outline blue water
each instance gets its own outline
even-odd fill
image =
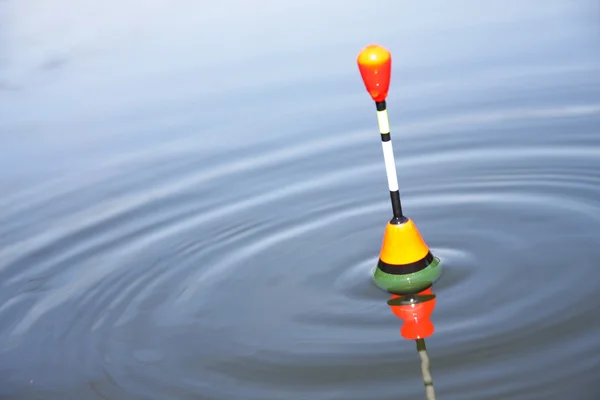
[[[273,1],[180,2],[128,0],[118,2],[10,0],[0,3],[0,375],[0,399],[368,400],[423,399],[424,393],[416,347],[399,335],[400,324],[385,303],[388,297],[372,285],[371,275],[391,210],[374,106],[360,81],[355,56],[365,44],[381,43],[393,53],[393,76],[388,105],[403,208],[415,222],[433,252],[445,262],[445,273],[436,285],[435,334],[426,340],[438,400],[564,399],[593,400],[600,398],[600,300],[597,296],[600,226],[600,7],[596,1],[545,0],[488,2],[470,0],[415,2]]]

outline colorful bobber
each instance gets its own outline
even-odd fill
[[[380,45],[369,45],[362,50],[357,57],[357,61],[360,73],[367,91],[375,102],[390,196],[392,205],[393,217],[386,226],[378,264],[374,274],[374,281],[377,286],[391,293],[402,295],[419,293],[430,287],[441,275],[442,267],[439,259],[433,256],[412,220],[403,214],[400,198],[386,102],[390,84],[392,58],[389,51]]]

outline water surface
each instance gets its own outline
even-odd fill
[[[600,257],[600,35],[597,3],[590,1],[460,1],[349,3],[340,1],[258,2],[225,1],[207,6],[201,2],[129,1],[114,2],[21,0],[0,3],[0,399],[124,399],[357,400],[423,399],[424,393],[415,346],[399,337],[400,323],[386,307],[387,296],[370,283],[384,228],[391,212],[374,106],[363,88],[355,62],[357,51],[373,41],[391,49],[394,62],[389,108],[403,207],[446,268],[436,288],[435,333],[427,342],[438,399],[597,399],[600,394],[600,321],[597,262]]]

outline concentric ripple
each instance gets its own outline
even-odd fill
[[[215,132],[200,129],[171,141],[171,134],[148,130],[154,135],[134,151],[105,155],[100,162],[61,176],[31,175],[21,182],[7,171],[11,188],[0,197],[0,399],[98,399],[383,400],[424,398],[416,347],[399,336],[400,324],[387,307],[388,296],[371,283],[385,224],[392,215],[376,123],[362,97],[347,94],[352,81],[342,76],[319,88],[299,83],[288,90],[323,90],[322,104],[336,100],[336,107],[315,111],[310,100],[287,100],[304,104],[292,133],[282,130],[290,115],[252,124],[232,118],[229,132],[218,132],[227,141],[243,135],[245,140],[230,147],[210,147],[202,140]],[[460,83],[439,81],[458,98],[445,98],[438,84],[412,80],[408,65],[407,91],[389,104],[403,207],[445,268],[433,291],[438,295],[433,320],[437,331],[427,341],[438,398],[468,400],[596,398],[600,346],[600,313],[596,263],[600,258],[600,92],[596,62],[542,68],[529,65],[512,69],[496,83],[483,73],[477,78],[462,73]],[[251,105],[277,107],[278,97]],[[268,126],[270,139],[260,139],[261,122]],[[162,127],[177,122],[162,114]],[[137,117],[147,109],[134,106]],[[285,140],[273,140],[278,129]]]
[[[378,145],[371,133],[366,130],[344,135],[351,139],[342,144],[332,140],[312,139],[300,145],[280,147],[230,163],[204,163],[173,154],[188,171],[157,169],[152,185],[122,185],[148,166],[135,163],[89,186],[54,186],[52,192],[3,216],[6,227],[16,228],[29,212],[48,229],[18,241],[6,241],[2,253],[2,354],[6,393],[55,396],[76,393],[83,398],[125,398],[133,393],[141,398],[239,398],[263,399],[294,398],[332,398],[365,399],[372,393],[385,400],[401,394],[418,399],[421,389],[413,346],[403,342],[398,333],[400,325],[385,306],[386,295],[372,284],[371,277],[389,208]],[[600,176],[594,172],[600,163],[598,147],[529,145],[518,147],[497,146],[493,135],[463,151],[450,146],[432,147],[425,137],[415,143],[429,150],[397,157],[404,205],[435,253],[445,263],[445,272],[437,286],[438,305],[434,315],[436,334],[429,339],[437,390],[450,398],[494,398],[541,395],[562,380],[585,383],[596,364],[590,353],[599,350],[594,334],[599,332],[594,261],[600,256],[595,242],[600,225]],[[222,182],[238,181],[238,193],[228,191]],[[594,136],[593,127],[584,120],[578,128]],[[90,204],[93,193],[109,193]]]

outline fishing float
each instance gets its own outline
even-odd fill
[[[429,360],[426,352],[425,339],[433,334],[434,328],[430,318],[436,303],[436,296],[431,289],[434,283],[440,276],[443,269],[439,259],[432,254],[413,221],[403,213],[400,195],[386,102],[390,85],[392,57],[387,49],[379,45],[371,44],[362,49],[357,58],[358,67],[367,91],[375,103],[378,124],[383,151],[384,161],[390,195],[393,217],[387,222],[377,265],[373,277],[374,283],[392,295],[387,303],[395,316],[403,320],[401,335],[407,340],[415,340],[421,361],[422,373],[428,400],[435,400],[435,393],[429,369]]]

